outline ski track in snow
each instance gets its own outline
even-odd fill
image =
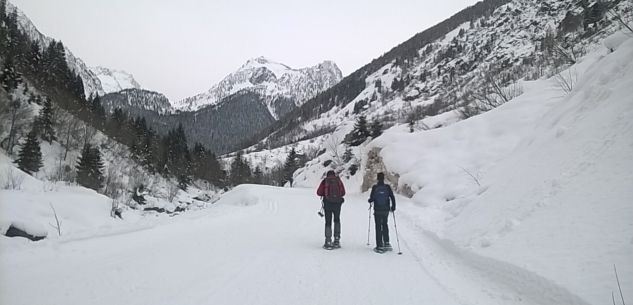
[[[405,211],[396,213],[403,255],[397,255],[397,244],[392,215],[389,221],[393,252],[379,255],[370,250],[374,243],[373,218],[371,225],[371,246],[367,246],[367,204],[363,195],[348,195],[342,210],[342,249],[328,251],[321,249],[323,238],[323,219],[315,215],[321,204],[312,189],[293,189],[258,186],[244,186],[226,200],[220,200],[213,208],[182,215],[163,225],[98,237],[36,244],[31,248],[0,252],[0,304],[330,304],[588,304],[564,288],[538,275],[510,264],[478,255],[441,240],[412,221],[405,213],[411,203],[401,197],[399,204]],[[27,287],[36,289],[38,293],[24,293]]]
[[[450,241],[441,239],[434,233],[423,228],[405,214],[399,213],[398,217],[402,218],[406,230],[401,242],[408,251],[436,282],[450,292],[464,304],[573,304],[584,305],[589,304],[566,289],[539,275],[509,263],[483,256],[456,246]],[[455,285],[461,282],[466,285]]]

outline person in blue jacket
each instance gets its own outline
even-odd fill
[[[396,205],[395,197],[390,186],[384,182],[384,173],[381,172],[377,174],[377,183],[372,188],[368,202],[373,205],[376,230],[376,247],[373,249],[378,252],[383,252],[392,250],[389,240],[388,220],[389,212],[395,211]]]

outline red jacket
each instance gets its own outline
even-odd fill
[[[336,179],[341,197],[345,195],[345,189],[343,184],[339,177],[333,176],[335,177],[327,177],[322,180],[317,190],[317,195],[323,198],[326,194],[326,185],[325,183],[326,179]]]

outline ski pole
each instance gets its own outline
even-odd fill
[[[396,222],[395,211],[391,212],[393,213],[394,225],[396,236],[398,247],[398,255],[402,255],[402,254],[399,241],[397,226]]]
[[[370,236],[371,218],[371,211],[372,205],[370,204],[368,211],[368,229],[367,242],[367,246],[371,245],[370,244]]]

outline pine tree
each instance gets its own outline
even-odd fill
[[[367,121],[365,116],[361,115],[357,119],[353,130],[346,136],[345,143],[351,146],[358,146],[364,142],[370,135],[370,134],[367,128]]]
[[[258,165],[255,170],[253,174],[253,183],[256,184],[263,184],[264,179],[264,175],[262,170]]]
[[[186,191],[187,187],[192,183],[191,174],[193,166],[192,163],[192,159],[190,154],[188,150],[186,150],[185,153],[183,160],[180,162],[183,162],[183,166],[182,170],[178,173],[178,184],[181,189],[185,191]]]
[[[98,126],[105,126],[106,116],[105,108],[102,106],[100,98],[98,94],[97,94],[90,104],[90,110],[94,118],[95,119],[94,124]]]
[[[7,93],[12,93],[22,82],[22,78],[21,74],[17,71],[12,58],[10,56],[5,60],[3,68],[0,75],[0,85],[4,88]]]
[[[98,190],[102,187],[104,179],[103,174],[103,163],[101,159],[100,150],[96,147],[93,148],[90,144],[86,144],[82,150],[82,154],[79,159],[77,167],[77,182],[82,186],[96,190]]]
[[[373,139],[379,137],[382,133],[382,129],[383,127],[379,120],[374,120],[371,125],[371,132],[370,130],[371,138]]]
[[[8,155],[13,155],[13,148],[15,144],[16,132],[16,121],[18,116],[18,112],[22,106],[20,100],[12,98],[12,94],[22,82],[21,74],[15,68],[12,57],[8,56],[5,61],[4,65],[0,73],[0,84],[9,95],[9,103],[11,115],[11,120],[7,148]]]
[[[251,171],[250,167],[248,163],[243,157],[243,151],[238,151],[230,167],[230,173],[229,180],[232,185],[237,185],[251,181]]]
[[[36,126],[38,135],[44,140],[50,143],[57,139],[55,133],[53,126],[53,108],[50,98],[45,98],[43,108],[40,110],[38,118],[36,120]]]
[[[20,169],[29,174],[35,173],[41,168],[42,164],[42,156],[39,143],[37,137],[37,132],[33,128],[27,136],[27,138],[19,153],[19,158],[15,161]]]
[[[297,161],[297,156],[296,149],[292,148],[284,164],[284,168],[283,172],[284,176],[284,180],[281,184],[285,184],[285,182],[290,182],[290,186],[292,187],[293,181],[293,174],[297,169],[298,166]]]

